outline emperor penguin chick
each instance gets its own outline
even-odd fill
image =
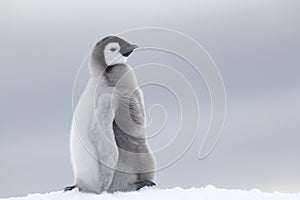
[[[97,43],[93,48],[89,56],[89,64],[90,78],[84,90],[74,111],[71,130],[70,142],[71,160],[74,177],[74,185],[65,188],[65,191],[78,187],[80,191],[96,193],[120,191],[132,191],[137,190],[145,186],[151,186],[155,185],[153,181],[155,174],[155,160],[148,146],[146,138],[144,103],[142,94],[137,84],[136,77],[130,66],[126,64],[126,59],[133,51],[137,47],[118,37],[114,36],[108,36]]]

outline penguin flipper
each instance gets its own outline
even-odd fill
[[[69,186],[65,187],[63,191],[65,192],[70,191],[77,187],[76,185],[71,185],[73,186]]]
[[[156,186],[157,185],[153,182],[149,180],[145,180],[143,181],[137,182],[135,183],[137,187],[137,190],[141,190],[140,189],[147,186],[148,187]]]

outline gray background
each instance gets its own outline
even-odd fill
[[[298,0],[274,1],[263,0],[241,1],[236,0],[222,1],[144,1],[65,1],[1,0],[0,5],[0,56],[0,150],[0,197],[17,196],[38,192],[46,192],[59,190],[73,181],[69,156],[68,143],[72,112],[72,88],[76,73],[92,46],[98,39],[106,35],[137,27],[152,26],[171,28],[182,32],[192,37],[205,47],[218,66],[223,77],[226,88],[228,101],[226,124],[219,142],[211,154],[204,160],[197,160],[199,148],[204,136],[210,114],[208,96],[202,79],[194,75],[189,65],[172,56],[162,52],[138,51],[130,57],[129,62],[132,66],[152,61],[168,64],[185,74],[197,90],[202,115],[202,119],[197,138],[191,147],[175,164],[158,172],[156,181],[160,188],[168,188],[178,186],[186,188],[204,186],[211,183],[217,187],[247,189],[258,188],[265,191],[300,192],[300,131],[300,78],[299,60],[300,44],[299,14],[300,4]],[[147,110],[153,103],[160,103],[165,106],[168,113],[167,123],[160,135],[150,141],[151,148],[156,149],[167,143],[174,134],[179,115],[178,106],[173,96],[160,87],[143,87]]]

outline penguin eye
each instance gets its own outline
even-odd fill
[[[114,52],[115,50],[116,52],[117,48],[110,48],[110,50]]]

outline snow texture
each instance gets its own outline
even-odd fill
[[[198,188],[184,189],[177,187],[178,188],[168,189],[145,188],[135,192],[123,192],[107,193],[103,193],[99,195],[95,194],[82,193],[77,190],[66,192],[58,191],[60,192],[53,192],[46,194],[31,194],[25,197],[21,197],[7,198],[10,200],[71,200],[69,199],[76,200],[151,200],[155,199],[160,200],[223,200],[300,200],[300,193],[295,193],[291,194],[287,193],[266,193],[256,189],[248,191],[242,190],[235,190],[219,189],[212,186],[207,186],[203,188]]]

